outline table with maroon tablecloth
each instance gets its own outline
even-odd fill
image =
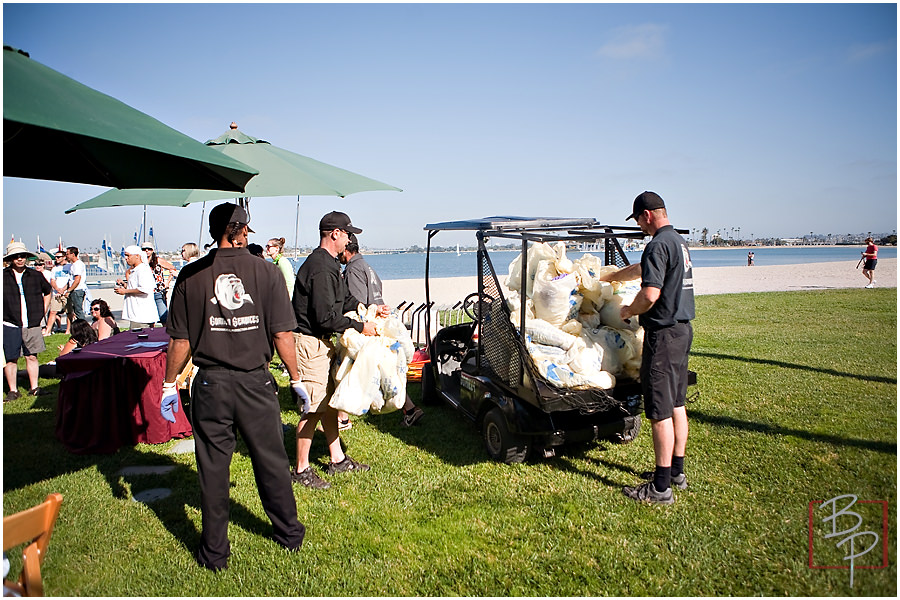
[[[57,407],[56,436],[70,452],[81,454],[112,453],[122,446],[144,443],[156,444],[192,435],[192,428],[180,404],[174,424],[161,417],[159,406],[166,367],[166,351],[169,338],[164,328],[146,328],[142,332],[147,338],[138,338],[139,332],[126,331],[58,358],[56,362],[57,370],[61,377]],[[161,343],[155,347],[139,346],[143,343]]]

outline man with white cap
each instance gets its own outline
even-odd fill
[[[4,373],[9,389],[4,402],[17,399],[19,395],[17,382],[18,368],[18,358],[24,354],[31,396],[39,396],[42,392],[38,386],[39,365],[37,354],[45,350],[41,322],[49,306],[52,290],[50,285],[41,273],[26,267],[27,260],[34,256],[22,242],[11,242],[8,246],[3,260],[11,265],[3,270],[3,348],[6,359]]]
[[[300,381],[294,352],[292,331],[296,323],[285,288],[284,278],[274,265],[252,256],[248,250],[249,217],[243,207],[227,202],[214,207],[209,215],[209,232],[218,246],[206,256],[183,267],[172,292],[166,329],[170,337],[165,380],[160,407],[162,416],[172,421],[179,405],[175,380],[190,358],[199,369],[192,385],[191,407],[200,490],[202,529],[196,560],[201,566],[214,571],[226,569],[231,547],[227,535],[229,516],[230,463],[236,446],[235,431],[239,431],[250,457],[262,506],[272,523],[274,541],[290,551],[300,550],[306,528],[298,521],[282,427],[280,407],[268,367],[275,347],[288,371],[294,392],[304,397],[306,390]]]
[[[137,328],[152,327],[155,322],[159,320],[159,316],[154,296],[156,282],[147,261],[146,254],[136,245],[130,245],[124,249],[123,254],[126,262],[130,268],[126,282],[119,278],[114,293],[125,296],[122,314],[122,319],[130,321],[130,328]]]

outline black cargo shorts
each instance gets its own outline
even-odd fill
[[[677,323],[669,327],[653,330],[645,330],[640,376],[646,417],[652,420],[663,420],[672,417],[674,408],[684,406],[688,382],[688,358],[693,336],[692,325],[687,321]]]

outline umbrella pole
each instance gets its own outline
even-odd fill
[[[142,238],[142,242],[147,242],[147,205],[143,205],[143,215]]]
[[[298,242],[299,220],[300,196],[298,195],[296,211],[295,228],[294,258],[296,259],[298,256]]]
[[[205,210],[206,201],[204,201],[202,206],[200,222],[200,227],[198,235],[198,249],[202,255],[203,244],[202,243],[202,238],[203,226]]]

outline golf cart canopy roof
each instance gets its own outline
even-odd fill
[[[601,225],[595,218],[522,217],[518,216],[495,216],[483,218],[427,224],[424,229],[429,232],[429,238],[439,231],[477,231],[476,235],[537,241],[564,240],[586,240],[612,237],[642,239],[644,236],[639,227]]]
[[[499,216],[444,222],[425,225],[424,230],[495,230],[499,231],[510,230],[545,229],[557,229],[574,227],[585,228],[600,227],[599,223],[594,218],[583,218],[579,219],[569,218],[543,217]]]

